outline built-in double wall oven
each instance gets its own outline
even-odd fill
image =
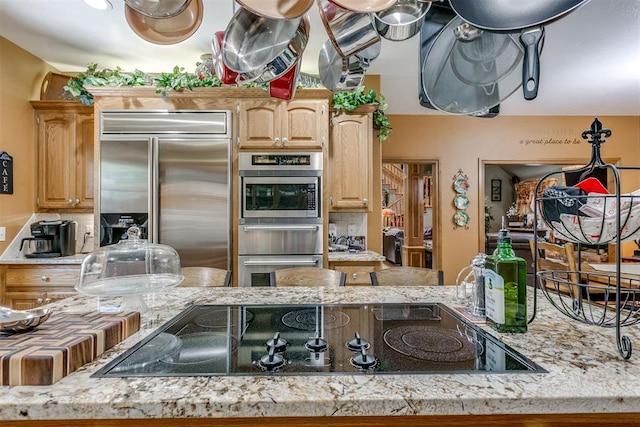
[[[240,183],[238,241],[238,286],[269,286],[269,276],[272,271],[283,268],[298,267],[322,267],[323,263],[322,185],[322,172],[323,158],[321,152],[280,152],[258,153],[241,152],[238,156],[238,164]]]

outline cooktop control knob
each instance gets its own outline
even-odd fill
[[[357,368],[362,369],[369,369],[375,367],[377,364],[377,359],[371,355],[367,354],[367,350],[363,347],[362,350],[356,353],[350,360],[352,365]]]
[[[288,344],[287,340],[280,338],[280,332],[276,332],[271,340],[267,341],[266,345],[267,347],[268,352],[269,351],[273,348],[275,353],[281,353],[285,351]]]
[[[347,348],[348,348],[353,351],[360,351],[363,349],[367,349],[370,347],[370,343],[365,339],[361,338],[358,332],[356,332],[355,335],[354,339],[351,340],[346,343]]]
[[[259,362],[259,366],[264,369],[268,371],[272,371],[277,369],[284,365],[285,361],[284,357],[280,354],[275,352],[275,348],[271,347],[268,354],[262,357]]]
[[[317,353],[322,352],[323,352],[328,348],[328,344],[326,340],[320,337],[318,333],[317,332],[315,338],[313,338],[306,342],[305,346],[309,351]]]

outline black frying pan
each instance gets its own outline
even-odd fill
[[[521,31],[520,39],[525,49],[525,55],[523,63],[523,86],[524,98],[528,100],[534,99],[537,95],[539,75],[539,50],[538,45],[543,37],[544,31],[541,24],[557,19],[589,1],[587,0],[449,0],[452,9],[464,20],[477,27],[492,31]]]

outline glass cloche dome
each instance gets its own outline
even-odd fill
[[[175,249],[166,245],[149,243],[145,240],[140,239],[140,229],[136,227],[130,227],[127,232],[129,238],[114,245],[105,246],[95,250],[85,257],[82,263],[79,281],[75,288],[82,294],[102,297],[140,295],[156,292],[163,289],[177,286],[183,279],[179,256]]]

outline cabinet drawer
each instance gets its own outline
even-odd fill
[[[16,286],[65,286],[74,287],[78,280],[80,273],[80,267],[56,267],[49,266],[45,267],[8,267],[6,273],[6,281],[7,287]]]
[[[45,291],[22,292],[7,292],[5,296],[5,304],[14,309],[19,310],[26,310],[34,308],[40,305],[45,304],[70,297],[77,294],[71,290],[67,292],[61,291],[51,291],[43,292]]]
[[[375,266],[338,266],[334,269],[346,273],[346,278],[345,285],[366,285],[370,286],[371,284],[370,274],[369,273],[375,270]]]

